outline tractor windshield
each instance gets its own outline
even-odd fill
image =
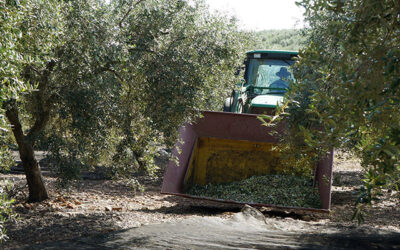
[[[253,89],[255,94],[284,94],[288,86],[289,81],[293,79],[292,73],[290,71],[290,66],[295,62],[286,60],[266,59],[251,59],[250,61],[246,83],[247,86],[251,86]]]

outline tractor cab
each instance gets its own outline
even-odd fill
[[[251,51],[247,53],[247,57],[245,63],[245,68],[244,81],[242,82],[240,91],[234,91],[231,97],[226,100],[224,106],[224,111],[228,112],[261,114],[265,113],[269,114],[273,112],[277,105],[283,102],[283,96],[286,92],[289,86],[289,82],[294,80],[290,68],[294,63],[293,59],[299,54],[293,51],[279,51],[261,50],[259,51]]]

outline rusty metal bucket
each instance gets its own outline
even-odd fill
[[[227,203],[244,204],[240,202],[207,198],[208,197],[197,197],[185,194],[186,190],[194,184],[204,185],[208,183],[225,183],[245,179],[255,175],[263,175],[271,173],[279,169],[279,154],[270,149],[278,143],[278,139],[270,134],[272,128],[262,126],[256,115],[250,114],[241,114],[204,111],[202,117],[196,124],[188,124],[180,129],[180,140],[172,154],[177,157],[177,161],[173,160],[169,162],[164,177],[161,193],[181,196],[190,198],[210,200]],[[328,212],[330,208],[331,196],[333,152],[318,163],[315,177],[317,181],[322,209],[285,207],[272,204],[249,204],[259,206],[307,210],[321,212]],[[277,132],[282,131],[283,127],[274,128]]]

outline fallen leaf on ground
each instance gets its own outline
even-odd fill
[[[24,203],[23,206],[27,209],[32,209],[32,205],[28,203]]]
[[[65,204],[66,200],[62,197],[58,197],[56,200],[60,202],[64,202]]]
[[[70,209],[74,209],[75,208],[73,204],[69,203],[65,206]]]

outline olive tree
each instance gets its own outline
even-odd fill
[[[166,0],[118,0],[107,2],[98,0],[56,1],[26,0],[20,21],[15,25],[21,32],[16,44],[17,52],[29,59],[18,64],[21,80],[36,89],[18,99],[9,98],[2,104],[18,146],[29,188],[29,202],[41,201],[48,197],[34,153],[35,145],[44,134],[52,161],[60,174],[71,178],[78,177],[81,167],[100,165],[117,166],[122,174],[130,174],[139,168],[154,172],[152,162],[158,144],[174,142],[180,125],[197,117],[200,109],[215,109],[220,106],[233,78],[235,67],[239,64],[243,38],[237,30],[237,26],[225,17],[210,14],[202,1]]]
[[[306,31],[309,38],[307,47],[300,51],[299,59],[294,68],[294,73],[297,80],[288,94],[284,113],[280,116],[285,119],[288,125],[287,133],[283,137],[284,144],[283,151],[298,161],[315,161],[324,156],[333,148],[343,148],[358,155],[365,170],[364,186],[360,190],[360,194],[355,215],[361,220],[360,208],[366,204],[370,204],[378,200],[382,189],[400,189],[400,101],[399,97],[400,71],[400,23],[399,16],[400,2],[392,0],[370,0],[340,1],[320,0],[316,1],[304,0],[298,3],[306,9],[306,20],[309,26]]]
[[[21,35],[21,31],[14,27],[16,23],[21,22],[21,12],[23,11],[23,7],[15,3],[8,3],[0,2],[0,85],[0,107],[3,102],[11,98],[15,99],[18,98],[21,93],[30,89],[20,78],[19,64],[25,60],[15,49],[16,42]],[[15,216],[11,208],[14,201],[7,194],[7,184],[4,180],[0,180],[0,243],[7,239],[6,231],[4,225],[6,222]],[[0,171],[7,170],[11,167],[13,163],[12,156],[9,149],[4,144],[6,134],[9,130],[9,127],[5,119],[4,115],[0,113],[0,140],[1,144],[0,151]]]

